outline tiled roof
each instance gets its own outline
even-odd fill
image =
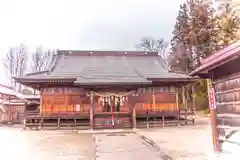
[[[104,84],[113,83],[147,83],[152,82],[147,79],[177,79],[181,82],[181,79],[191,79],[192,77],[187,75],[174,73],[169,71],[166,67],[165,63],[156,53],[152,52],[148,53],[142,52],[121,52],[97,51],[96,53],[93,51],[73,51],[66,53],[66,51],[60,51],[55,65],[53,66],[52,70],[44,74],[32,74],[27,76],[21,77],[16,77],[17,80],[22,79],[33,79],[37,80],[38,79],[45,80],[49,79],[53,80],[59,79],[63,80],[72,78],[75,83],[80,84],[87,84],[100,83]]]

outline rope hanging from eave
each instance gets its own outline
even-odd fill
[[[93,94],[98,96],[105,97],[109,97],[113,96],[118,97],[123,97],[128,95],[134,92],[135,91],[131,91],[126,93],[121,94],[111,93],[107,93],[103,94],[92,91],[91,91]]]

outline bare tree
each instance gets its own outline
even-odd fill
[[[9,77],[10,83],[11,86],[18,91],[21,91],[21,85],[16,83],[12,77],[18,76],[22,76],[25,72],[26,67],[27,57],[26,46],[22,44],[19,45],[21,46],[14,47],[9,49],[8,54],[7,52],[5,59],[4,57],[2,64],[3,62],[4,67],[8,77]]]
[[[141,39],[139,44],[136,45],[136,48],[139,50],[149,51],[152,52],[156,52],[160,55],[165,59],[166,59],[166,50],[168,46],[168,43],[162,39],[155,39],[151,37],[145,37]]]
[[[42,46],[38,46],[40,47],[37,47],[35,52],[32,55],[32,68],[33,72],[40,72],[46,70],[49,64],[52,59],[52,55],[54,54],[54,51],[49,50],[45,51],[43,50]]]
[[[43,71],[47,69],[52,59],[52,57],[55,52],[48,49],[47,51],[44,51],[43,47],[41,46],[37,47],[36,46],[36,50],[32,55],[32,71],[35,72],[39,72]],[[37,92],[37,91],[35,88],[33,91],[34,96]]]

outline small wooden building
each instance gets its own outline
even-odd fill
[[[240,140],[236,141],[234,140],[230,141],[231,137],[238,134],[238,139],[240,139],[240,133],[239,135],[240,127],[240,66],[239,68],[240,60],[240,42],[236,42],[238,43],[233,44],[218,52],[210,56],[202,61],[202,65],[189,75],[195,76],[197,75],[203,78],[209,78],[209,87],[213,87],[215,92],[215,98],[216,110],[213,106],[212,110],[211,108],[213,140],[214,148],[216,151],[222,150],[222,146],[223,142],[231,143],[235,147],[238,142],[240,150]]]
[[[39,101],[40,97],[41,96],[31,95],[24,95],[19,92],[15,91],[12,87],[0,84],[0,123],[21,123],[22,120],[23,122],[23,116],[25,112],[26,106],[33,105],[37,105],[37,102],[35,101]]]
[[[176,120],[180,120],[180,111],[177,93],[179,88],[186,84],[195,81],[193,77],[187,75],[175,73],[169,70],[167,66],[160,56],[154,52],[138,52],[132,51],[128,52],[118,51],[82,51],[60,50],[55,56],[48,70],[30,74],[20,77],[15,77],[16,81],[24,85],[40,90],[41,96],[39,114],[31,117],[26,117],[26,123],[33,124],[35,122],[42,127],[53,125],[59,127],[73,126],[77,128],[84,128],[84,126],[91,129],[104,128],[128,128],[137,127],[137,124],[141,125],[148,126],[150,121],[160,121],[165,123],[165,119],[169,117]]]

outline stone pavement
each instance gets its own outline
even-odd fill
[[[96,147],[96,160],[144,160],[148,159],[155,160],[164,160],[155,149],[150,146],[146,143],[134,133],[111,133],[109,134],[97,134],[95,135]]]

